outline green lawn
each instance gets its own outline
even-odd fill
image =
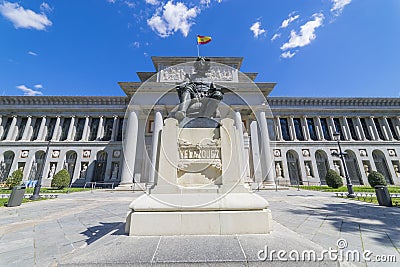
[[[373,203],[378,204],[377,198],[374,196],[365,196],[352,198],[348,198],[345,196],[339,196],[339,197],[348,199],[353,200],[365,202],[369,203]],[[393,206],[400,207],[400,198],[392,198],[392,202]]]
[[[6,198],[0,198],[0,207],[5,207],[5,205],[8,201],[10,199]],[[22,201],[22,203],[35,202],[31,200],[30,200],[26,198],[25,197]],[[35,201],[45,200],[45,198],[40,198],[36,200]]]
[[[301,189],[318,191],[331,192],[347,192],[347,187],[343,186],[337,189],[331,188],[325,185],[321,185],[323,186],[299,186],[300,188]],[[369,192],[374,193],[375,189],[369,186],[353,186],[354,192]],[[388,189],[390,193],[400,193],[400,187],[396,186],[388,186]],[[298,187],[296,186],[292,186],[296,188]]]
[[[63,194],[68,192],[71,193],[75,192],[88,191],[92,189],[90,188],[66,188],[62,189],[52,188],[41,188],[40,193],[47,194]],[[6,189],[2,188],[1,190],[0,188],[0,194],[7,194],[11,193],[11,189]],[[27,188],[26,190],[26,194],[32,194],[34,190],[34,188]]]

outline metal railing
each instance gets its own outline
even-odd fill
[[[88,183],[91,186],[91,190],[96,189],[96,186],[101,185],[103,186],[100,188],[104,188],[103,185],[111,185],[111,189],[114,190],[114,182],[86,182],[84,186],[84,188],[87,188]]]

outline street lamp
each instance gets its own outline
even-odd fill
[[[42,180],[42,179],[44,168],[49,150],[50,144],[51,141],[49,139],[46,150],[43,160],[43,162],[41,168],[39,172],[39,175],[38,180],[35,186],[33,194],[29,199],[32,200],[36,200],[40,198],[40,194],[39,196]]]
[[[346,195],[350,198],[354,198],[355,196],[353,188],[353,186],[350,179],[345,161],[345,157],[347,154],[347,152],[342,152],[341,146],[340,143],[340,136],[341,136],[339,132],[335,132],[333,135],[335,140],[337,141],[339,150],[339,153],[334,152],[330,155],[338,157],[341,159],[344,170],[347,186],[348,191],[348,195]]]

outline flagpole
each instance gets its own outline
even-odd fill
[[[197,53],[198,57],[200,57],[199,50],[199,45],[197,43]]]

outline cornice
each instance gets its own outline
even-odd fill
[[[400,98],[343,98],[335,97],[331,98],[297,97],[267,97],[268,104],[273,108],[294,107],[302,108],[321,107],[350,107],[354,108],[361,107],[381,107],[400,108]]]
[[[43,105],[41,106],[50,105],[83,105],[87,106],[110,105],[128,105],[129,101],[128,97],[112,96],[0,96],[0,105]]]

